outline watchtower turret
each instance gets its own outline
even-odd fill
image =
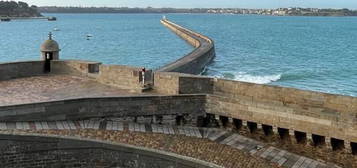
[[[50,32],[48,37],[50,38],[44,42],[41,46],[40,48],[41,52],[41,57],[43,61],[44,59],[44,72],[48,72],[47,73],[51,71],[51,61],[54,60],[58,60],[59,58],[59,51],[60,51],[58,43],[54,40],[52,38],[52,33]]]
[[[58,60],[59,58],[59,51],[60,51],[58,43],[54,40],[52,38],[52,33],[50,32],[48,36],[50,38],[44,42],[41,46],[40,51],[41,49],[41,58],[44,60],[48,59],[51,60]]]

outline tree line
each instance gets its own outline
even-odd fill
[[[259,11],[267,11],[270,9],[258,9],[224,8],[166,8],[155,8],[151,7],[143,8],[114,7],[67,7],[47,6],[39,7],[39,11],[45,13],[212,13],[212,11],[220,11],[217,13],[234,13],[239,14],[244,12],[242,11],[252,11],[251,14],[257,14],[262,13]],[[299,11],[295,10],[294,12],[295,7],[286,15],[299,16],[357,16],[357,10],[341,9],[319,9],[315,12],[311,12],[311,8],[299,8]],[[288,8],[285,9],[288,10]],[[277,10],[279,9],[274,9]]]
[[[63,7],[49,6],[47,7],[39,7],[39,11],[45,13],[206,13],[207,9],[200,8],[188,9],[167,8],[154,8],[150,7],[144,8],[138,8],[118,7]]]
[[[27,3],[19,1],[20,2],[12,1],[0,1],[0,16],[3,17],[38,17],[42,15],[38,12],[38,7],[34,5],[30,6]]]

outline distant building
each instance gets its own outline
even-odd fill
[[[274,10],[273,15],[277,15],[281,16],[286,15],[287,12],[286,11],[282,9],[279,9],[275,11]]]

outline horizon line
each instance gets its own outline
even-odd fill
[[[53,5],[55,6],[37,6],[41,8],[46,7],[53,7],[74,8],[139,8],[144,9],[148,8],[159,9],[167,8],[178,9],[278,9],[283,8],[287,9],[288,8],[293,8],[312,9],[342,9],[357,10],[357,8],[331,8],[333,7],[328,8],[310,7],[286,7],[268,8],[253,8],[235,7],[189,7],[191,8],[185,7],[154,7],[150,6],[144,7],[138,7],[118,6],[114,7],[116,6],[59,6]]]

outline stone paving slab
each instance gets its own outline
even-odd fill
[[[208,138],[209,139],[213,141],[214,141],[228,132],[224,131],[215,131],[209,135]]]
[[[8,128],[7,127],[6,123],[2,122],[0,122],[0,129],[4,130]]]
[[[49,129],[48,123],[46,122],[41,122],[42,128],[45,129]]]
[[[265,159],[282,167],[289,168],[317,168],[338,167],[336,166],[330,166],[324,163],[302,156],[297,155],[271,146],[267,146],[262,143],[235,133],[228,132],[224,130],[212,128],[203,128],[180,126],[150,124],[128,123],[117,121],[84,120],[80,121],[65,121],[45,122],[47,121],[39,122],[0,122],[0,130],[17,129],[23,130],[30,129],[35,129],[40,130],[44,129],[63,130],[86,129],[101,129],[117,131],[123,131],[126,127],[129,131],[136,132],[147,132],[167,134],[178,134],[193,137],[202,138],[206,138],[221,144],[225,144],[254,156],[257,156]],[[103,128],[99,127],[103,124]]]
[[[29,130],[30,128],[30,122],[22,122],[23,127],[25,130]]]
[[[154,124],[150,127],[152,127],[152,132],[155,133],[159,133],[157,126]]]
[[[72,121],[68,121],[68,124],[69,128],[74,130],[75,129],[76,129],[75,123]]]
[[[124,130],[124,126],[123,123],[117,121],[113,121],[112,126],[112,130],[117,131],[123,131]]]
[[[36,129],[41,130],[43,129],[41,122],[35,122],[35,125]]]
[[[24,129],[22,123],[20,122],[16,122],[15,125],[16,125],[16,129],[20,129],[20,130]]]
[[[62,121],[62,126],[63,124],[64,129],[68,129],[66,130],[70,129],[68,121]]]
[[[107,121],[106,126],[106,130],[113,130],[113,121]]]
[[[65,129],[61,121],[56,121],[55,123],[58,129],[63,130]]]
[[[167,125],[169,133],[170,134],[175,134],[174,128],[170,125]]]
[[[54,122],[47,122],[47,123],[49,127],[49,129],[52,129],[57,130],[58,129],[56,123]]]
[[[179,127],[178,130],[178,134],[185,135],[186,134],[185,131],[182,127]]]
[[[167,126],[165,125],[162,126],[163,132],[165,134],[169,134],[169,131]]]
[[[0,106],[4,106],[22,104],[34,103],[38,102],[53,101],[67,99],[81,98],[94,97],[117,96],[138,95],[137,93],[133,93],[126,89],[102,84],[92,80],[86,77],[66,75],[45,75],[41,76],[37,76],[0,81]]]

